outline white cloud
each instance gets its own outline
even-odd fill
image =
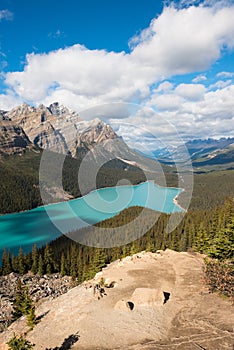
[[[224,81],[222,80],[220,80],[215,83],[210,85],[209,88],[210,89],[223,89],[223,88],[232,84],[232,80],[228,80]]]
[[[9,91],[7,94],[0,94],[0,110],[4,110],[7,111],[17,106],[23,102],[20,98],[14,97],[16,96]]]
[[[165,81],[161,83],[155,91],[158,92],[167,92],[171,90],[172,90],[173,86],[173,84],[172,83],[168,81]]]
[[[180,107],[182,100],[180,96],[176,95],[171,93],[171,94],[154,95],[152,98],[153,104],[156,108],[157,109],[161,110],[174,111],[178,110]]]
[[[206,69],[210,64],[220,57],[221,52],[226,46],[232,48],[234,44],[234,23],[233,19],[234,13],[234,6],[229,7],[216,10],[210,7],[198,7],[192,6],[188,8],[179,10],[172,7],[165,8],[162,15],[152,21],[149,27],[131,41],[135,46],[132,56],[147,65],[161,68],[161,75],[182,74]]]
[[[0,21],[3,20],[12,20],[13,18],[13,13],[7,9],[3,10],[0,10]]]
[[[100,102],[106,102],[118,100],[129,100],[138,97],[142,97],[149,93],[148,84],[152,83],[152,68],[147,69],[136,62],[133,62],[130,56],[124,53],[107,52],[103,50],[91,50],[79,45],[74,46],[45,54],[35,54],[27,55],[27,63],[23,72],[15,72],[7,74],[6,83],[14,89],[21,96],[28,101],[40,102],[65,92],[67,97],[70,95],[72,100],[75,94],[78,99],[82,99],[87,102],[87,106],[93,104]],[[76,109],[84,107],[77,104]]]
[[[207,68],[214,60],[220,57],[223,47],[233,47],[234,43],[234,6],[217,10],[207,7],[197,7],[193,6],[185,9],[177,9],[173,7],[166,7],[161,15],[153,20],[148,28],[142,31],[140,35],[133,39],[135,46],[129,54],[122,52],[108,52],[104,50],[90,50],[81,45],[77,45],[44,54],[33,54],[27,55],[24,70],[20,72],[7,73],[6,82],[22,99],[36,103],[47,101],[51,102],[56,98],[62,97],[62,101],[76,109],[99,103],[107,103],[111,101],[141,101],[150,95],[150,85],[172,75],[187,73]]]
[[[23,71],[7,73],[5,82],[11,91],[8,96],[0,95],[0,109],[10,105],[14,106],[16,101],[23,100],[37,104],[42,103],[47,104],[58,101],[78,111],[99,104],[106,104],[119,101],[144,103],[156,107],[160,118],[167,118],[170,122],[174,122],[182,134],[212,132],[230,127],[234,108],[233,95],[233,85],[228,86],[218,81],[214,87],[215,91],[207,91],[204,85],[198,83],[206,80],[206,76],[202,73],[192,80],[193,84],[181,84],[175,87],[168,79],[172,76],[189,73],[198,73],[206,69],[219,58],[226,49],[234,49],[234,6],[200,6],[189,6],[185,8],[165,7],[161,15],[153,19],[149,27],[130,40],[131,53],[121,52],[108,52],[104,50],[91,50],[78,44],[62,49],[42,54],[28,53]],[[137,116],[139,123],[146,123],[155,128],[159,128],[154,117]],[[111,111],[106,108],[105,113],[106,120],[110,119]],[[218,77],[227,76],[227,72],[220,72]],[[160,131],[165,132],[163,126]],[[158,85],[156,89],[152,88]]]
[[[169,96],[165,94],[160,96],[157,94],[153,95],[148,105],[159,110],[158,114],[159,118],[164,118],[174,125],[183,137],[186,137],[190,135],[201,137],[216,136],[222,134],[225,136],[233,135],[234,125],[234,101],[233,97],[234,91],[234,85],[230,85],[223,88],[217,89],[214,91],[203,90],[202,98],[195,100],[191,99],[190,96],[178,95],[178,88],[175,88]],[[177,108],[173,109],[171,107],[171,102],[173,99],[178,101]],[[157,102],[163,99],[164,103],[164,107]],[[152,125],[152,129],[157,126]]]
[[[206,89],[203,84],[181,84],[177,86],[175,90],[175,93],[182,97],[187,98],[187,99],[196,101],[201,99]]]
[[[223,72],[219,72],[216,76],[219,78],[232,78],[234,76],[234,72],[230,72],[222,71]]]
[[[192,82],[194,83],[198,83],[204,81],[208,80],[206,79],[208,78],[204,75],[199,75],[193,79]]]

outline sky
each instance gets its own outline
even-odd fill
[[[165,127],[165,122],[184,139],[233,136],[234,118],[234,0],[202,0],[180,0],[174,2],[154,0],[85,0],[34,0],[1,0],[0,5],[0,109],[7,110],[25,102],[36,106],[42,103],[46,105],[56,101],[79,112],[92,108],[117,130],[132,145],[136,143],[140,147],[152,141],[149,133],[139,130],[147,125],[153,136],[161,130],[164,135],[170,128]],[[128,104],[134,104],[138,106],[134,114]],[[137,126],[129,132],[129,124]]]

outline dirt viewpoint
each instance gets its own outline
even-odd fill
[[[179,253],[169,250],[154,253],[143,252],[112,263],[100,273],[95,276],[93,280],[74,288],[65,294],[52,301],[47,300],[37,307],[37,314],[43,316],[40,323],[27,336],[28,340],[36,344],[35,349],[52,349],[68,343],[67,339],[73,339],[72,336],[78,334],[75,340],[71,342],[72,349],[90,350],[95,349],[121,349],[136,350],[140,349],[175,350],[194,350],[198,349],[213,350],[234,350],[234,310],[229,301],[209,292],[203,281],[203,260],[200,254]],[[24,318],[10,326],[6,332],[0,335],[0,343],[4,344],[14,332],[21,333],[27,330]],[[103,277],[105,285],[97,285]],[[0,348],[5,349],[3,344]]]

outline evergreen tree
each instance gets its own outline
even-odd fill
[[[22,335],[20,336],[16,336],[14,333],[14,335],[7,343],[9,350],[31,350],[36,345],[31,343],[27,340]]]
[[[16,291],[15,298],[13,301],[13,310],[12,317],[13,315],[13,320],[15,320],[21,317],[24,313],[23,311],[24,307],[24,302],[25,298],[24,291],[21,280],[18,280]]]
[[[70,274],[73,278],[74,280],[77,276],[77,256],[76,252],[75,245],[72,245],[71,248],[71,257],[70,270]]]
[[[20,274],[24,274],[26,272],[23,253],[22,247],[20,247],[18,257],[18,271]]]
[[[38,320],[35,314],[35,306],[31,306],[31,307],[27,315],[27,326],[29,326],[31,330],[32,330],[35,325],[38,324],[39,321]]]
[[[62,253],[61,258],[60,268],[60,272],[61,276],[65,276],[66,274],[65,260],[64,253]]]
[[[31,270],[33,274],[36,274],[38,271],[38,252],[36,244],[35,243],[32,249],[32,265]]]
[[[199,227],[195,241],[195,242],[194,246],[196,250],[202,253],[204,253],[208,251],[209,245],[209,241],[206,230],[205,229],[203,223],[201,223],[200,227]]]
[[[21,280],[19,280],[17,286],[15,298],[13,302],[13,319],[15,320],[19,318],[23,315],[27,315],[30,313],[31,309],[33,306],[32,300],[29,295],[28,290],[28,288],[23,286]]]
[[[139,253],[139,247],[137,243],[139,242],[137,241],[133,241],[135,242],[132,242],[130,250],[130,255],[133,255],[137,253],[138,251]]]
[[[107,258],[103,250],[99,248],[96,248],[93,262],[93,266],[92,273],[96,274],[98,272],[102,270],[106,265],[106,260]]]
[[[39,256],[38,269],[38,273],[41,277],[44,273],[44,262],[41,254]]]
[[[4,249],[2,257],[2,271],[3,275],[6,275],[12,272],[12,268],[11,257],[10,251],[7,252],[6,247],[4,247]]]
[[[232,219],[232,222],[228,224],[226,228],[222,229],[218,232],[217,231],[216,235],[212,241],[211,246],[209,250],[209,255],[214,258],[221,260],[228,259],[233,259],[234,255],[234,219]]]
[[[51,248],[49,244],[46,244],[44,251],[44,265],[45,263],[46,274],[51,274],[53,271],[53,254]]]

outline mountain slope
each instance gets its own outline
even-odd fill
[[[5,116],[19,126],[23,128],[29,139],[34,145],[43,149],[49,149],[52,151],[66,154],[68,153],[76,157],[76,149],[84,147],[88,150],[91,145],[101,142],[107,139],[118,138],[111,127],[97,119],[90,121],[82,121],[77,113],[55,102],[48,107],[41,105],[37,108],[24,104],[10,111],[5,113]]]
[[[210,165],[219,165],[226,164],[234,162],[234,141],[233,143],[228,145],[225,147],[220,149],[216,149],[205,154],[198,158],[193,161],[193,166],[198,167]]]
[[[4,114],[0,114],[0,155],[6,154],[10,155],[13,154],[20,153],[30,146],[31,143],[24,131],[19,125],[15,124],[8,119]]]
[[[200,167],[207,167],[211,166],[214,170],[216,166],[220,168],[227,168],[234,165],[234,138],[230,137],[229,138],[211,139],[201,140],[203,139],[197,139],[186,142],[185,144],[188,153],[191,159],[192,163],[195,168]],[[173,165],[175,160],[179,160],[179,164],[183,162],[184,147],[174,147],[170,149],[164,148],[152,152],[153,156],[158,160],[164,164]]]

